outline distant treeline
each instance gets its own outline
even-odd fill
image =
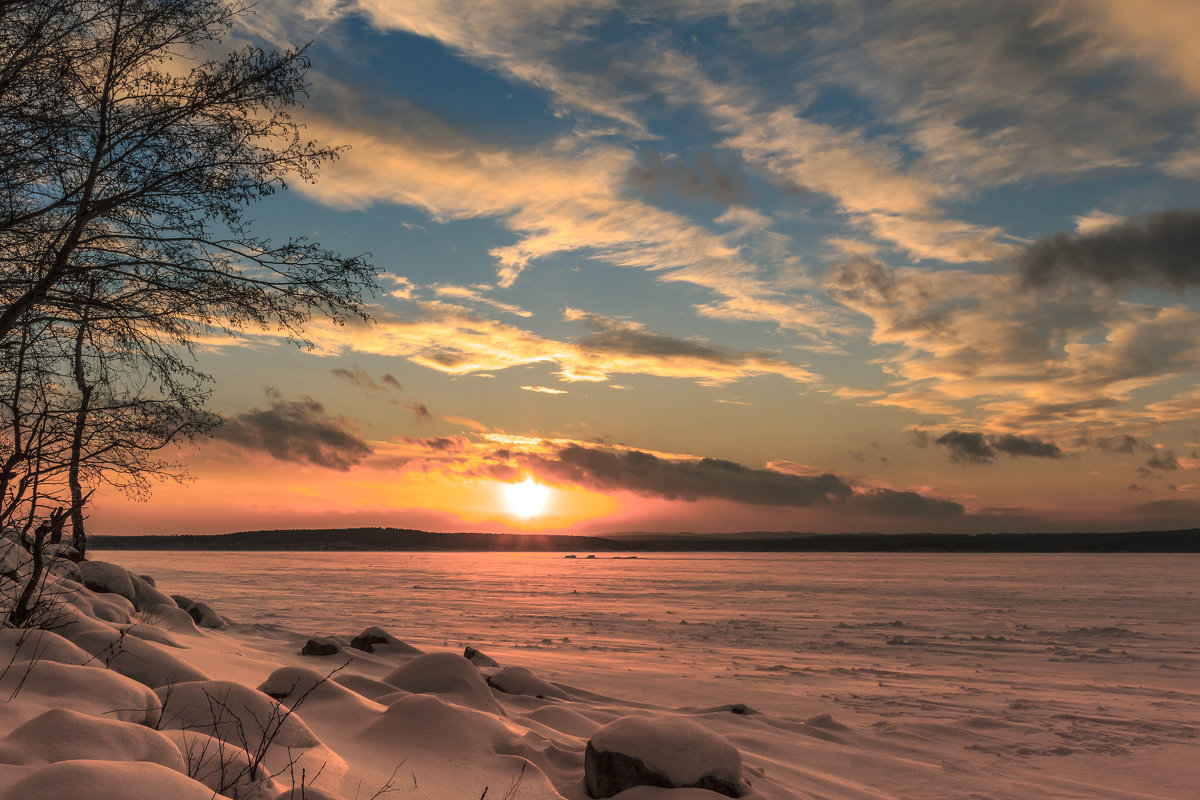
[[[862,534],[639,534],[604,537],[532,534],[442,533],[392,528],[354,528],[251,531],[214,535],[92,536],[93,549],[185,550],[418,551],[667,552],[853,552],[1126,553],[1137,552],[1200,553],[1200,529],[1109,533]]]

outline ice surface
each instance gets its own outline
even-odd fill
[[[219,730],[232,755],[248,733],[288,717],[260,765],[273,776],[252,800],[270,800],[302,781],[306,798],[401,797],[411,800],[514,797],[523,800],[584,800],[583,753],[588,740],[613,721],[629,716],[667,726],[680,719],[726,739],[740,753],[749,800],[939,800],[1057,798],[1083,800],[1181,800],[1199,786],[1200,688],[1200,558],[1189,556],[645,556],[636,560],[562,559],[552,554],[320,554],[321,570],[312,569],[312,554],[122,553],[112,558],[133,573],[155,575],[160,590],[211,599],[215,613],[238,621],[218,629],[173,633],[143,610],[132,627],[128,600],[55,581],[59,631],[69,639],[137,642],[214,678],[163,687],[169,712],[190,708],[187,723],[159,721],[159,698],[151,689],[82,656],[67,640],[46,633],[46,658],[20,660],[12,633],[0,634],[0,738],[40,718],[43,734],[7,739],[0,765],[0,800],[71,796],[141,800],[211,796],[213,790],[161,765],[115,760],[129,745],[113,745],[100,762],[65,738],[57,757],[85,756],[47,765],[37,750],[76,716],[132,723],[152,736],[185,742]],[[385,644],[370,653],[346,647],[357,631],[384,627],[427,653]],[[485,684],[500,674],[544,680],[566,696],[506,693]],[[620,793],[619,800],[718,800],[710,791],[643,787]],[[329,636],[344,646],[341,655],[317,659],[298,655],[309,634]],[[467,643],[527,672],[479,667],[460,655]],[[658,738],[659,756],[685,757]]]

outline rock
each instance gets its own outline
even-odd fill
[[[196,602],[189,597],[177,594],[174,594],[169,596],[179,608],[186,609]]]
[[[513,666],[503,668],[487,677],[486,681],[489,686],[507,694],[531,696],[541,699],[549,698],[570,699],[568,695],[556,686],[538,677],[525,668]]]
[[[320,638],[309,638],[299,654],[309,656],[326,656],[335,655],[340,652],[340,647],[330,639]]]
[[[741,797],[741,757],[739,751],[727,740],[691,720],[679,717],[624,717],[602,727],[593,734],[585,749],[585,784],[589,795],[594,798],[605,798],[637,786],[669,788],[701,788],[731,797]]]
[[[353,638],[350,645],[353,648],[369,653],[373,653],[375,649],[373,645],[380,644],[386,644],[389,638],[377,634],[368,629],[358,636]]]
[[[84,586],[97,593],[111,593],[119,595],[134,603],[136,596],[134,586],[129,573],[118,565],[99,561],[84,561],[79,564]]]
[[[471,646],[466,646],[463,654],[465,658],[469,660],[477,666],[488,667],[500,667],[499,663],[494,659]]]
[[[205,603],[196,601],[187,606],[185,609],[192,618],[198,627],[213,629],[217,629],[226,626],[226,621]]]

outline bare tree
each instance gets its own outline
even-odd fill
[[[182,469],[154,454],[170,442],[203,434],[215,419],[203,410],[206,377],[191,362],[193,343],[214,331],[277,330],[304,344],[303,327],[315,313],[339,321],[366,317],[362,297],[374,288],[373,269],[363,256],[343,257],[301,237],[277,243],[254,233],[246,209],[296,179],[310,181],[340,150],[307,139],[292,114],[305,96],[306,51],[226,47],[227,32],[250,7],[244,0],[0,0],[0,522],[36,531],[52,507],[68,510],[77,549],[85,549],[85,509],[91,491],[103,482],[138,494],[147,491],[150,478],[179,477]]]

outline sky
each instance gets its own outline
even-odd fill
[[[1192,0],[1009,0],[789,0],[262,0],[233,32],[233,40],[280,47],[312,41],[309,97],[298,117],[315,139],[348,148],[312,185],[299,182],[251,210],[259,232],[281,239],[303,233],[344,254],[368,253],[380,276],[369,325],[310,324],[307,350],[265,330],[204,344],[197,365],[214,377],[211,407],[228,420],[209,441],[175,451],[193,480],[159,486],[149,500],[101,495],[90,522],[96,533],[204,533],[265,528],[387,526],[446,531],[1058,531],[1196,527],[1200,509],[1200,6]]]

